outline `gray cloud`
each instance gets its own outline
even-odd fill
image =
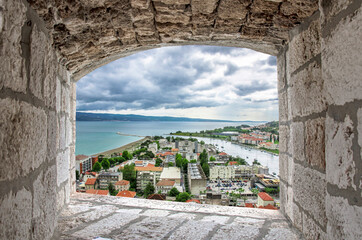
[[[269,80],[269,75],[277,70],[273,66],[275,57],[270,57],[262,61],[256,61],[253,67],[238,66],[239,62],[238,57],[254,54],[251,50],[223,47],[199,46],[183,46],[181,47],[169,47],[150,50],[120,59],[98,69],[81,79],[77,84],[77,110],[82,111],[104,110],[147,109],[171,108],[180,109],[199,107],[214,107],[232,103],[233,95],[243,97],[258,92],[276,88],[276,81]],[[255,73],[255,77],[247,77]],[[245,71],[249,71],[245,76]]]

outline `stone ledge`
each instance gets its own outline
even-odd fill
[[[93,239],[97,237],[102,237],[112,239],[179,239],[180,237],[188,239],[301,239],[299,232],[290,227],[289,223],[279,211],[271,210],[245,208],[211,205],[203,205],[192,203],[183,203],[140,199],[136,199],[75,193],[71,197],[71,201],[68,207],[61,213],[57,230],[54,237],[62,239]]]

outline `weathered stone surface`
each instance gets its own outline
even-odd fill
[[[360,7],[358,11],[342,20],[336,27],[329,36],[323,38],[322,45],[323,49],[322,60],[323,63],[322,68],[323,76],[325,80],[325,88],[327,92],[327,99],[329,104],[343,105],[344,103],[353,101],[355,99],[361,99],[362,86],[361,81],[362,64],[360,64],[360,57],[362,50],[362,44],[360,44],[360,39],[362,39],[361,23],[362,19],[362,11]],[[342,63],[349,63],[347,64],[340,64]]]
[[[347,199],[345,199],[342,197],[335,197],[327,194],[326,201],[326,205],[328,221],[327,230],[327,239],[362,239],[362,217],[361,219],[362,211],[362,206],[354,206],[349,204]]]
[[[269,233],[262,239],[267,240],[276,240],[274,239],[283,240],[295,240],[300,239],[298,235],[294,232],[291,230],[287,228],[274,228],[269,231]]]
[[[181,0],[158,0],[154,1],[146,0],[110,0],[97,2],[93,1],[87,5],[81,0],[71,2],[63,0],[61,1],[52,1],[51,5],[44,1],[31,1],[30,4],[45,21],[48,28],[53,36],[54,45],[66,66],[74,75],[77,80],[86,73],[103,64],[106,56],[111,59],[118,54],[126,54],[142,46],[152,45],[159,46],[166,43],[181,42],[185,44],[191,44],[195,41],[211,41],[206,44],[212,44],[234,46],[240,46],[239,40],[235,38],[235,34],[240,34],[247,39],[259,40],[255,49],[251,44],[253,49],[277,55],[277,48],[282,46],[283,41],[288,41],[288,31],[314,12],[318,7],[318,1],[291,1],[290,5],[282,7],[288,11],[280,12],[279,5],[284,3],[277,1],[248,0],[242,1],[225,0],[221,1]],[[154,22],[179,24],[176,31],[159,34]],[[201,16],[208,19],[208,24],[202,23],[197,19]],[[218,38],[209,38],[213,34],[219,34]],[[192,34],[190,34],[189,25],[193,26]]]
[[[59,153],[58,154],[56,161],[57,165],[57,186],[59,187],[61,183],[68,180],[70,175],[69,168],[69,155],[70,157],[69,149]]]
[[[335,1],[326,0],[322,0],[320,6],[321,4],[321,17],[322,21],[324,24],[329,21],[333,17],[343,10],[347,8],[353,1],[354,0]]]
[[[47,123],[47,157],[50,161],[55,159],[56,158],[56,154],[59,146],[59,127],[58,118],[55,111],[50,111],[48,112]]]
[[[304,147],[308,148],[312,143],[316,139],[311,139],[311,138],[307,136],[307,140],[305,142],[304,125],[302,122],[293,122],[291,125],[290,129],[291,149],[292,147],[293,156],[296,160],[301,161],[305,161],[305,158]],[[312,154],[311,150],[315,148],[315,146],[312,146],[312,148],[308,150],[310,154]],[[323,156],[324,158],[324,137],[323,138]],[[323,134],[323,137],[324,136],[324,132],[321,133],[317,132],[319,134]],[[322,146],[318,145],[319,149],[319,151]],[[305,133],[308,134],[308,131]],[[308,142],[309,140],[309,144],[308,146]],[[315,134],[315,132],[312,133]],[[315,129],[310,129],[313,130]],[[315,135],[310,135],[313,136]]]
[[[27,80],[25,64],[25,60],[24,58],[26,53],[22,50],[20,42],[24,40],[24,44],[30,44],[29,39],[26,35],[22,35],[22,28],[25,23],[25,15],[26,9],[21,1],[2,1],[1,4],[2,11],[1,36],[1,41],[0,48],[1,52],[0,65],[0,72],[2,73],[0,76],[0,89],[6,87],[18,92],[26,92],[27,86]]]
[[[279,176],[282,180],[287,181],[288,177],[288,163],[289,157],[288,155],[284,153],[280,153],[279,156]]]
[[[56,234],[60,239],[86,238],[92,239],[96,237],[102,237],[112,239],[222,239],[258,239],[259,236],[267,236],[267,239],[272,239],[278,236],[281,237],[280,233],[284,233],[288,239],[300,239],[300,237],[288,224],[285,218],[280,218],[279,211],[244,208],[228,207],[187,203],[168,202],[164,201],[160,205],[160,201],[152,200],[124,198],[108,196],[101,196],[77,193],[72,195],[72,202],[62,213]],[[266,221],[271,221],[266,224]]]
[[[305,124],[305,133],[306,137],[305,139],[305,153],[307,162],[312,166],[318,168],[324,172],[326,167],[325,152],[325,118],[316,118],[318,119],[308,120]],[[303,144],[298,148],[304,148],[304,142],[299,142]],[[298,153],[302,152],[304,149],[299,149]]]
[[[59,123],[59,149],[62,150],[66,149],[68,147],[66,143],[66,133],[67,135],[66,128],[66,116],[64,115],[62,115],[58,117]]]
[[[360,155],[362,160],[362,108],[360,108],[357,113],[358,125],[357,129],[359,138],[358,139],[358,143],[360,147],[361,151]],[[362,185],[360,185],[360,189],[362,186]]]
[[[321,112],[327,108],[325,96],[324,83],[324,78],[322,78],[322,73],[320,63],[314,62],[307,67],[294,75],[290,79],[290,87],[288,90],[288,98],[290,102],[291,116],[293,118],[303,116],[307,116],[313,113],[317,113]]]
[[[0,99],[0,112],[2,113],[0,117],[0,147],[0,159],[2,159],[3,166],[0,170],[0,180],[8,180],[16,178],[16,177],[25,176],[38,167],[46,160],[47,148],[47,118],[44,111],[27,103],[6,98],[4,99]]]
[[[284,91],[278,94],[279,100],[278,98],[279,106],[279,121],[284,122],[288,121],[288,96],[287,91]]]
[[[356,166],[354,161],[353,156],[352,142],[355,135],[353,131],[355,127],[352,121],[348,114],[342,122],[334,121],[329,115],[326,120],[326,129],[330,129],[330,131],[326,132],[326,162],[328,163],[326,168],[327,178],[328,182],[336,185],[340,188],[345,189],[349,187],[357,188],[353,180],[356,173]]]
[[[307,240],[308,239],[318,239],[325,240],[330,239],[326,237],[326,233],[321,228],[315,221],[315,220],[308,216],[307,214],[303,213],[303,233]]]
[[[279,151],[282,152],[287,152],[289,151],[288,144],[290,136],[289,127],[285,125],[280,125],[279,128],[279,134],[280,138],[279,145]]]
[[[56,189],[56,167],[52,166],[40,174],[34,183],[33,187],[34,191],[33,198],[33,217],[32,222],[35,226],[32,232],[33,239],[40,239],[42,238],[47,239],[51,238],[57,222],[53,221],[56,211],[57,206],[56,202],[58,201]]]
[[[325,205],[326,185],[325,175],[315,170],[309,168],[305,168],[299,164],[295,164],[295,170],[293,180],[293,188],[294,200],[307,212],[322,226],[326,226],[327,222]]]
[[[32,212],[32,195],[29,191],[23,188],[16,193],[10,192],[9,194],[1,196],[0,203],[0,239],[30,239],[30,231],[32,224],[32,218],[31,220]]]
[[[321,52],[321,29],[319,19],[312,22],[307,30],[300,33],[296,32],[295,35],[290,42],[288,54],[288,58],[291,60],[288,63],[289,72],[292,73],[312,58]]]

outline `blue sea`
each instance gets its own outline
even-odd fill
[[[181,131],[195,132],[196,131],[207,130],[224,127],[225,126],[237,126],[243,124],[254,126],[255,125],[261,124],[261,122],[180,122],[157,122],[147,121],[143,122],[134,121],[130,122],[112,121],[76,121],[76,155],[81,154],[90,155],[113,149],[140,139],[144,136],[167,135],[172,132]],[[269,166],[271,174],[272,172],[279,173],[279,157],[268,153],[244,147],[221,140],[202,138],[207,143],[211,143],[218,146],[220,151],[224,151],[231,155],[243,157],[250,163],[255,159],[256,159],[264,165]],[[136,135],[138,136],[126,136],[117,134],[117,131],[124,134]]]

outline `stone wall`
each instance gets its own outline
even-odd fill
[[[361,196],[362,182],[362,163],[361,159],[362,133],[362,83],[361,79],[362,65],[362,46],[360,41],[362,34],[360,25],[362,18],[361,1],[329,1],[320,1],[320,10],[302,24],[290,32],[290,42],[280,53],[278,57],[278,65],[280,120],[280,148],[281,202],[282,210],[299,230],[301,230],[307,239],[362,239],[362,200]]]
[[[0,153],[1,164],[0,173],[0,239],[49,239],[53,234],[57,219],[57,214],[69,200],[70,191],[74,190],[74,176],[75,171],[74,162],[69,160],[74,158],[74,127],[75,97],[75,85],[71,80],[69,73],[58,63],[57,56],[52,46],[52,41],[43,22],[24,0],[2,0],[0,4],[0,49],[1,53],[0,62]]]

